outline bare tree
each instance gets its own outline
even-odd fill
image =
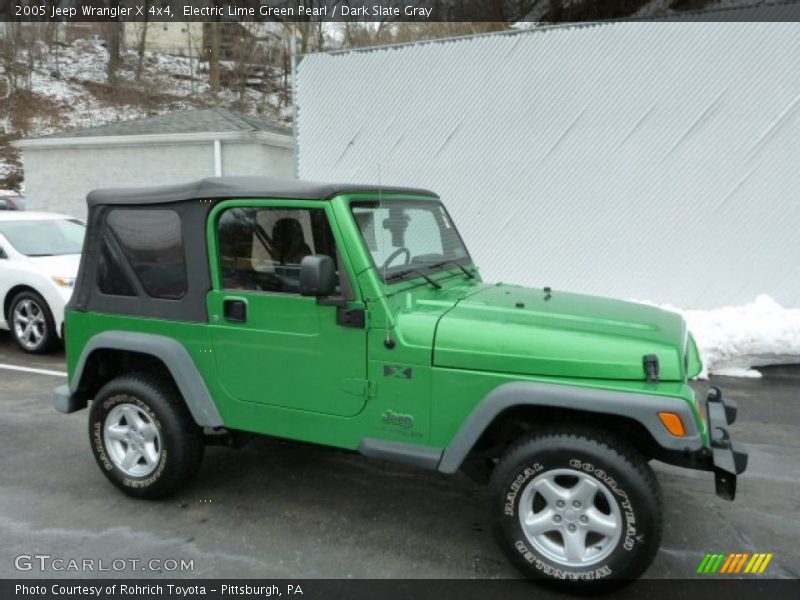
[[[17,54],[19,46],[20,33],[20,23],[11,21],[6,24],[6,31],[3,43],[3,66],[6,76],[7,88],[7,96],[12,99],[18,88],[18,81],[19,69],[17,65]]]
[[[149,15],[148,11],[149,7],[149,2],[146,0],[144,2],[144,19],[139,26],[137,45],[137,51],[138,57],[135,78],[138,83],[141,79],[142,73],[143,72],[144,60],[147,44],[147,38],[149,19]]]
[[[38,24],[31,23],[28,24],[26,40],[26,57],[27,61],[26,70],[26,89],[31,92],[33,85],[33,76],[36,66],[36,57],[39,46],[38,44],[39,30]]]
[[[230,29],[229,50],[232,63],[232,86],[238,96],[237,107],[240,111],[246,109],[245,102],[246,93],[251,79],[264,65],[262,48],[257,40],[257,24],[243,22],[236,24],[229,24]]]
[[[201,57],[202,55],[203,41],[202,28],[199,42],[192,37],[192,24],[190,23],[187,28],[187,34],[189,58],[190,80],[190,88],[192,96],[196,95],[195,66],[195,57]]]
[[[107,79],[109,83],[116,83],[118,78],[118,73],[122,62],[121,53],[123,23],[119,19],[106,23],[106,43],[109,56],[107,66]]]
[[[208,50],[209,72],[209,84],[213,94],[217,94],[221,90],[220,79],[220,64],[221,42],[221,24],[218,20],[208,24],[209,38]]]

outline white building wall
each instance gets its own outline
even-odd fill
[[[214,149],[212,141],[198,143],[166,144],[151,144],[53,148],[24,148],[23,153],[23,164],[25,176],[25,192],[28,210],[43,210],[60,212],[82,218],[86,217],[86,194],[93,189],[104,187],[148,186],[181,183],[215,175]],[[270,175],[286,177],[293,177],[293,149],[252,142],[247,143],[222,141],[222,175]]]
[[[199,56],[202,52],[203,23],[179,22],[148,22],[145,41],[146,50],[152,52],[159,52],[184,56]],[[127,49],[137,50],[144,26],[144,22],[126,22],[123,24],[124,30],[124,44]]]
[[[245,175],[259,175],[294,178],[294,149],[259,144],[239,143],[228,141],[222,144],[222,172],[224,176]]]
[[[470,38],[335,54],[304,56],[298,71],[298,112],[299,176],[310,179],[376,182],[379,164],[384,183],[427,187],[441,193],[486,279],[702,308],[745,303],[764,291],[785,305],[800,306],[800,23],[639,23],[625,22]]]

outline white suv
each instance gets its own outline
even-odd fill
[[[84,224],[79,220],[60,214],[33,212],[3,211],[0,215],[0,310],[0,329],[10,329],[14,339],[25,352],[45,353],[56,348],[63,335],[63,322],[64,308],[71,295],[78,268],[85,230]]]

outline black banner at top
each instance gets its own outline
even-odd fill
[[[666,1],[661,8],[653,8],[652,0],[574,0],[558,2],[551,0],[0,0],[0,21],[74,22],[147,21],[161,22],[210,21],[294,22],[485,22],[512,23],[517,22],[560,23],[628,19],[667,21],[777,21],[800,22],[800,0],[772,1],[754,0],[749,4],[732,7],[718,0],[703,2]],[[702,5],[704,10],[681,10],[687,7],[694,8]]]

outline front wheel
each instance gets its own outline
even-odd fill
[[[128,495],[149,499],[167,497],[182,488],[198,470],[203,456],[204,444],[202,428],[196,424],[173,382],[163,377],[147,374],[132,374],[119,377],[104,385],[93,402],[89,417],[89,435],[94,456],[104,475],[116,486]]]
[[[494,533],[501,547],[515,565],[527,576],[579,587],[591,581],[604,580],[617,585],[639,577],[651,563],[660,545],[663,515],[661,492],[655,476],[646,461],[636,449],[600,430],[587,429],[579,432],[555,431],[536,434],[522,439],[508,449],[494,470],[490,483],[490,494]]]

